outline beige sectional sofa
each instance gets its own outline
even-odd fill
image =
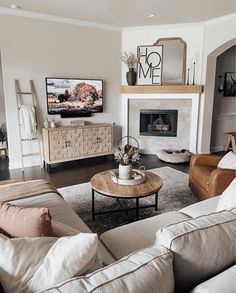
[[[181,292],[203,293],[208,292],[236,292],[236,207],[228,211],[216,212],[219,196],[192,205],[178,211],[170,212],[135,222],[113,229],[102,234],[99,241],[99,251],[102,256],[105,267],[87,276],[73,278],[44,291],[49,293],[60,292],[131,292],[139,293],[146,292],[152,293]],[[7,199],[6,187],[0,185],[0,200],[4,199],[15,205],[48,207],[53,220],[60,222],[81,232],[92,232],[89,228],[56,191],[24,197],[16,194]],[[14,184],[21,184],[27,186],[28,182]],[[8,188],[15,188],[13,184]]]

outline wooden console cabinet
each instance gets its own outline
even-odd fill
[[[44,164],[46,163],[50,168],[50,164],[92,157],[111,154],[113,150],[113,124],[89,124],[91,125],[79,126],[67,126],[47,129],[43,128],[42,131],[43,142],[44,156]]]

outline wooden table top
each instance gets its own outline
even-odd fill
[[[115,184],[117,183],[112,182],[110,172],[114,170],[109,170],[98,173],[91,178],[90,182],[92,189],[104,195],[111,196],[109,197],[132,198],[143,197],[154,194],[159,191],[163,184],[163,182],[161,178],[155,174],[149,171],[144,171],[146,178],[145,182],[141,184],[137,185],[129,185],[131,186]]]
[[[229,132],[224,134],[232,136],[236,137],[236,132]]]

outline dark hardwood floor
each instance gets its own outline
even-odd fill
[[[41,166],[37,166],[25,168],[24,172],[21,171],[21,169],[9,170],[8,165],[8,158],[4,157],[0,157],[0,180],[14,179],[18,181],[24,181],[38,179],[45,179],[49,181],[58,188],[86,182],[90,180],[92,176],[99,172],[113,168],[117,168],[118,165],[116,161],[114,160],[112,155],[104,157],[97,157],[75,161],[57,164],[53,164],[50,173],[45,169],[39,167]],[[181,164],[170,164],[160,161],[156,155],[141,155],[141,159],[139,165],[135,167],[138,167],[144,165],[148,169],[157,168],[161,167],[168,166],[186,173],[188,173],[189,163]]]

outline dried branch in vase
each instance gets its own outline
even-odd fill
[[[137,62],[137,58],[135,54],[134,53],[130,53],[124,52],[122,55],[121,59],[123,63],[127,65],[129,69],[132,68],[134,68]]]

